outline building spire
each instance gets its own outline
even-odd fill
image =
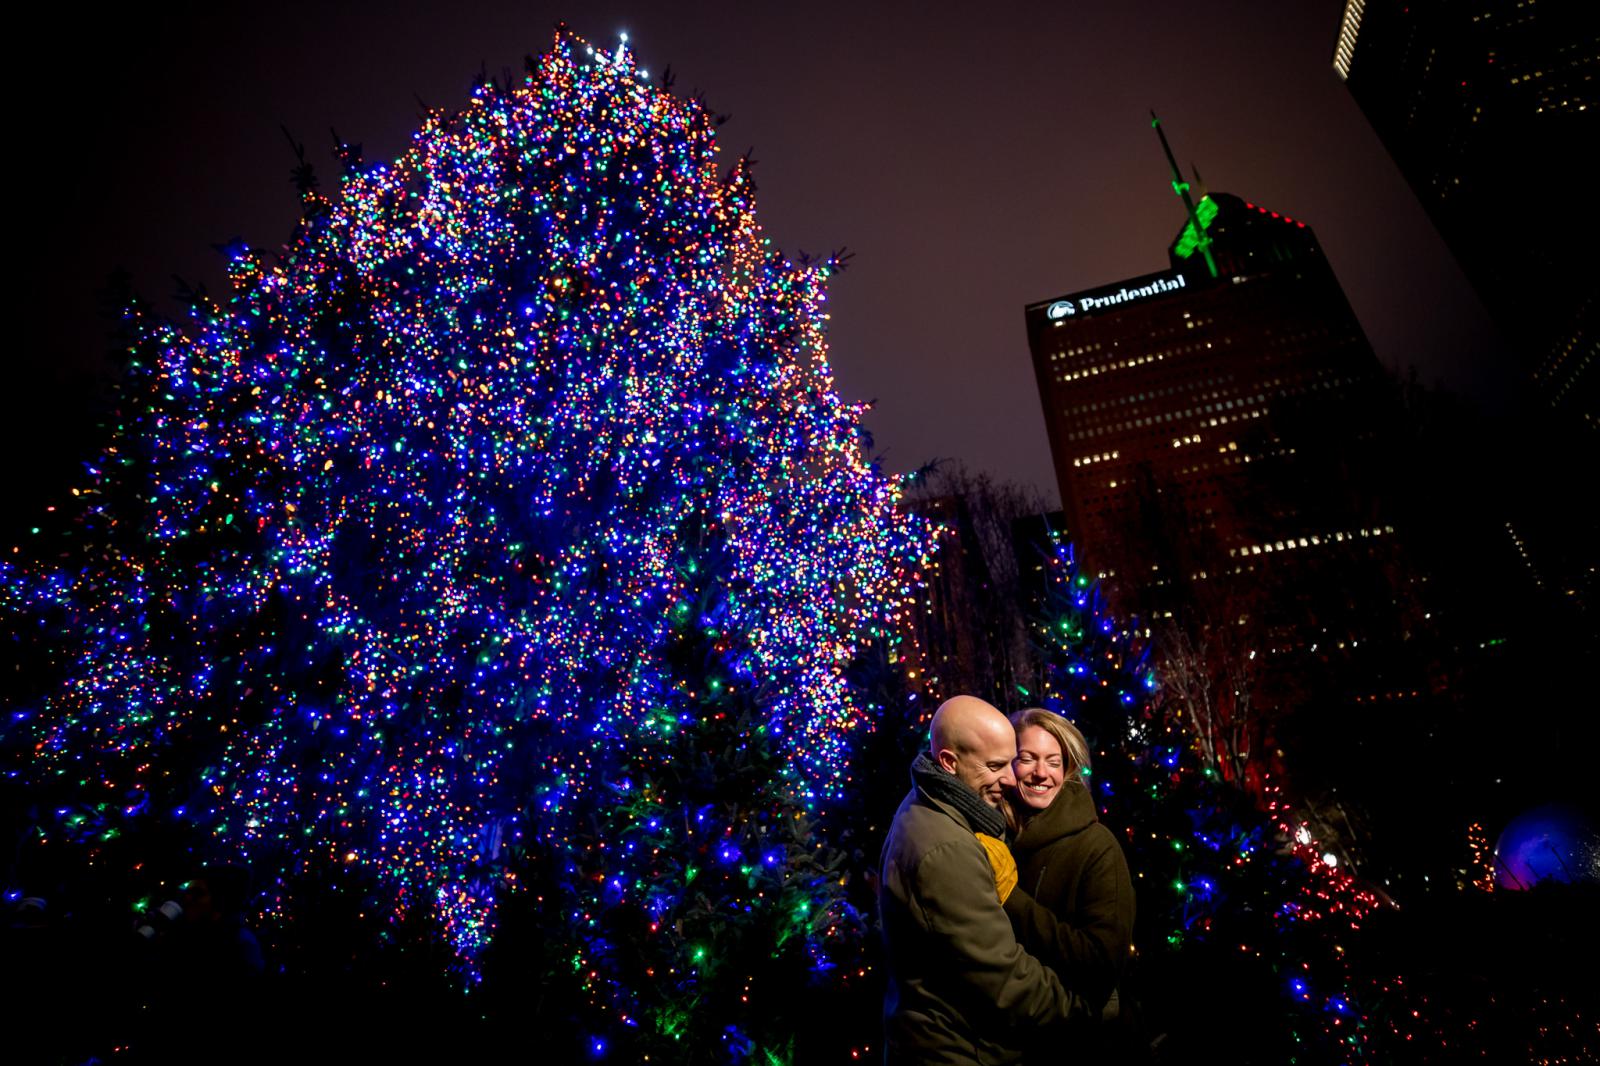
[[[1196,207],[1190,194],[1190,184],[1183,179],[1156,113],[1152,109],[1150,113],[1153,127],[1157,133],[1170,168],[1172,189],[1183,200],[1188,216],[1189,224],[1196,238],[1196,246],[1203,256],[1211,277],[1218,277],[1218,271],[1211,249],[1211,239],[1207,234],[1198,216]]]

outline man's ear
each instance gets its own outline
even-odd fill
[[[958,764],[957,754],[948,748],[939,750],[936,754],[936,760],[941,768],[947,773],[955,774]]]

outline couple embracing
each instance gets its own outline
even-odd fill
[[[879,903],[889,969],[885,1010],[887,1063],[950,1064],[1086,1061],[1083,1052],[1101,1040],[1102,1015],[1114,1011],[1115,988],[1130,950],[1134,897],[1126,862],[1112,834],[1101,825],[1081,775],[1089,756],[1081,735],[1065,718],[1037,709],[1019,712],[1010,719],[982,699],[960,695],[941,705],[932,718],[930,750],[918,754],[911,767],[913,788],[894,816],[881,857]]]

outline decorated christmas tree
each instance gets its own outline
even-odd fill
[[[174,891],[185,861],[244,866],[268,956],[309,967],[324,935],[358,955],[381,943],[442,960],[460,985],[534,986],[554,1056],[781,1061],[793,1057],[798,988],[848,981],[867,925],[827,823],[852,790],[852,754],[871,719],[844,679],[855,650],[893,627],[926,546],[919,524],[896,511],[897,490],[863,457],[859,413],[833,390],[825,345],[825,284],[837,263],[791,264],[761,236],[746,166],[720,167],[707,109],[654,86],[625,47],[601,52],[563,31],[518,84],[482,84],[459,114],[431,114],[397,161],[376,164],[343,149],[344,173],[331,193],[302,171],[305,218],[282,254],[230,247],[228,299],[199,299],[183,326],[132,307],[133,351],[110,441],[49,528],[11,554],[0,576],[14,687],[5,728],[7,772],[32,821],[15,886],[51,864],[126,887],[134,908]]]

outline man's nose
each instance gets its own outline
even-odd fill
[[[1016,783],[1016,779],[1009,767],[1001,771],[999,783],[1003,786],[1008,787],[1015,787]]]

